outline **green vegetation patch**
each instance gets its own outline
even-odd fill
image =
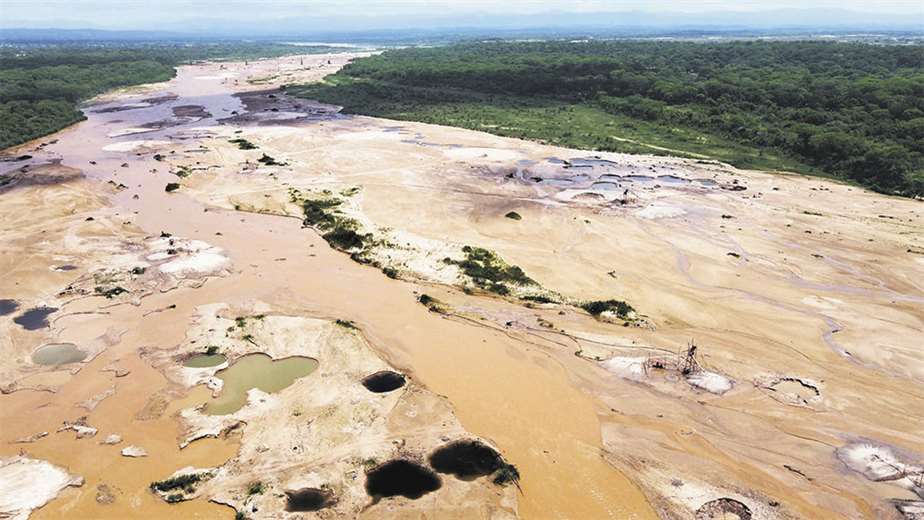
[[[236,138],[229,141],[229,142],[237,145],[239,149],[244,150],[253,150],[259,148],[251,142],[246,139],[240,138]]]
[[[522,216],[518,213],[514,211],[511,211],[505,214],[506,218],[518,221],[522,220]]]
[[[177,190],[180,188],[180,184],[176,183],[168,183],[165,187],[165,191],[169,193]]]
[[[342,200],[334,198],[325,198],[323,199],[306,199],[301,201],[303,212],[303,225],[315,228],[323,232],[322,236],[333,248],[346,252],[362,249],[373,240],[371,235],[358,232],[359,224],[354,220],[338,213],[337,208],[342,204]],[[297,200],[298,195],[291,195],[293,200]]]
[[[164,480],[152,482],[149,487],[155,491],[163,493],[179,489],[181,489],[187,492],[194,492],[194,485],[203,479],[203,474],[185,474]]]
[[[528,277],[520,267],[508,264],[492,251],[483,248],[468,246],[464,246],[462,250],[466,256],[464,260],[458,261],[448,259],[447,263],[459,266],[463,273],[471,279],[478,287],[488,291],[503,295],[509,294],[508,284],[519,286],[537,285],[535,281]]]
[[[635,312],[635,310],[631,305],[624,301],[612,299],[601,301],[591,301],[580,304],[580,307],[587,312],[595,317],[597,317],[606,312],[612,313],[621,319],[626,320],[630,319]]]
[[[284,166],[288,163],[278,161],[274,158],[264,153],[257,161],[265,165],[270,166]]]
[[[121,286],[115,286],[110,288],[106,288],[101,286],[95,286],[95,292],[97,295],[106,297],[107,299],[111,299],[121,294],[129,292]]]

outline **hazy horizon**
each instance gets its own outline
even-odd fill
[[[482,27],[499,28],[605,26],[643,27],[734,26],[761,28],[780,26],[835,26],[881,28],[891,26],[924,30],[924,2],[903,0],[884,0],[873,5],[859,0],[832,1],[828,0],[759,2],[751,0],[658,1],[620,0],[543,1],[513,0],[501,3],[477,0],[467,2],[406,0],[391,1],[271,0],[257,3],[238,0],[216,1],[163,0],[159,2],[90,0],[49,1],[0,0],[0,28],[42,28],[152,31],[268,34],[274,32],[354,31],[411,28]]]

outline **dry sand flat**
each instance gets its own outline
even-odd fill
[[[921,202],[890,198],[822,180],[744,171],[713,163],[568,150],[457,129],[335,115],[337,111],[263,91],[282,81],[318,79],[346,60],[341,55],[329,67],[324,56],[236,64],[184,66],[174,81],[107,98],[89,120],[57,135],[58,141],[35,151],[34,165],[56,158],[90,178],[3,192],[0,207],[21,222],[10,226],[4,263],[19,270],[3,278],[1,299],[65,305],[52,328],[26,332],[3,315],[0,321],[11,332],[3,372],[56,392],[20,390],[2,396],[3,441],[32,440],[0,448],[0,456],[23,451],[87,479],[33,514],[124,518],[146,514],[212,517],[232,510],[205,501],[205,495],[239,507],[246,471],[224,492],[219,478],[209,479],[200,499],[168,505],[146,487],[185,468],[233,467],[262,429],[254,424],[226,439],[201,439],[180,450],[189,422],[176,414],[208,397],[199,389],[179,401],[185,385],[153,368],[184,347],[203,306],[220,303],[243,309],[261,300],[291,319],[354,321],[381,362],[409,375],[414,385],[445,398],[458,420],[448,431],[485,438],[522,474],[516,510],[525,518],[710,518],[733,513],[743,518],[890,518],[918,507],[924,369],[919,339],[924,333],[924,243]],[[49,299],[95,269],[126,265],[120,244],[158,239],[162,231],[207,245],[186,254],[219,252],[229,264],[195,282],[146,291],[145,278],[113,298]],[[562,304],[531,304],[459,291],[469,280],[442,258],[461,260],[463,245],[488,248],[523,270]],[[396,270],[397,281],[330,248],[315,232],[301,228],[300,198],[340,198],[339,209],[377,239],[367,258]],[[99,346],[77,371],[34,368],[26,361],[31,350],[50,341]],[[594,319],[572,304],[584,299],[627,299],[641,314],[629,327]],[[362,511],[365,517],[414,515],[430,501],[466,491],[454,481],[420,500],[390,499]],[[21,210],[42,197],[61,197],[96,184],[99,197],[83,197],[81,211],[62,211],[63,204],[46,205],[26,219]],[[132,135],[119,132],[175,116],[174,106],[201,106],[211,117]],[[703,370],[687,378],[676,369],[676,355],[694,337]],[[445,408],[416,422],[406,414],[394,432],[430,431]],[[886,455],[902,464],[900,475],[863,469]],[[433,313],[414,300],[424,292],[442,301],[447,314]],[[58,430],[65,420],[97,431],[94,437]],[[266,495],[265,515],[281,514],[279,493]],[[470,504],[499,499],[479,484]],[[54,272],[61,253],[82,271]],[[127,446],[143,447],[148,457],[131,459],[119,454]],[[311,389],[309,376],[278,399]],[[490,509],[456,509],[458,516],[488,516]],[[259,148],[243,151],[229,140],[245,138]],[[125,438],[120,445],[100,443],[111,433]],[[258,163],[264,152],[285,166]],[[182,184],[177,193],[164,193],[167,181]],[[280,470],[274,490],[290,477]],[[87,225],[112,221],[101,232]],[[114,247],[77,247],[99,241]],[[40,229],[39,218],[59,225]]]

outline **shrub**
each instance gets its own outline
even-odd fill
[[[150,484],[151,489],[157,491],[162,492],[173,491],[171,490],[186,488],[200,481],[203,477],[199,474],[186,474],[159,481],[155,481]]]
[[[180,188],[180,184],[176,183],[168,183],[165,187],[165,192],[172,192],[177,190]]]
[[[580,305],[581,308],[596,317],[605,312],[611,312],[623,319],[628,318],[630,313],[635,311],[633,307],[624,301],[610,299],[612,300],[586,302]]]
[[[511,211],[505,214],[506,219],[507,218],[518,221],[522,219],[521,215],[514,211]]]
[[[229,141],[231,143],[237,145],[239,149],[244,150],[250,150],[257,149],[257,146],[245,139],[241,138],[236,138]]]

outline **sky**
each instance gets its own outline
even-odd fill
[[[404,20],[409,25],[437,19],[447,21],[455,18],[468,24],[482,20],[508,20],[514,25],[518,19],[540,21],[562,15],[567,19],[580,20],[582,15],[592,21],[592,13],[635,12],[670,18],[679,14],[740,13],[756,17],[762,12],[795,9],[847,10],[880,15],[900,15],[906,22],[917,23],[924,29],[924,0],[781,0],[769,1],[747,0],[315,0],[0,0],[0,27],[39,27],[174,30],[181,29],[190,21],[208,20],[211,24],[250,25],[288,21],[298,18],[331,20],[332,26],[353,25],[357,28],[394,25]]]

